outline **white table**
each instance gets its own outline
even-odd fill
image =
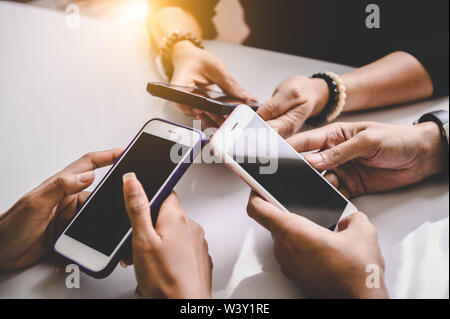
[[[6,210],[23,194],[86,152],[126,145],[145,121],[154,117],[162,117],[185,124],[193,123],[176,110],[149,96],[145,90],[146,81],[158,79],[149,52],[147,32],[143,29],[120,26],[82,17],[80,29],[67,29],[64,14],[26,6],[1,2],[0,7],[0,174],[0,211]],[[176,187],[188,215],[204,227],[214,263],[213,282],[213,297],[280,298],[302,297],[300,291],[282,275],[272,255],[271,235],[248,217],[245,210],[249,189],[241,180],[221,165],[194,164]],[[448,181],[432,178],[426,182],[394,192],[357,198],[353,202],[369,216],[378,229],[381,245],[387,263],[387,284],[392,297],[449,297],[449,193]],[[49,260],[26,270],[0,275],[0,297],[39,298],[129,298],[135,287],[134,270],[118,267],[110,277],[99,281],[82,274],[80,289],[66,289],[65,274],[56,274]],[[222,58],[239,81],[261,100],[267,99],[277,84],[286,77],[298,73],[308,74],[325,70],[341,72],[350,68],[325,62],[217,42],[208,42],[207,47]],[[426,111],[448,107],[448,97],[404,106],[341,117],[346,121],[371,120],[384,122],[409,123]],[[104,169],[97,176],[97,181],[105,173]]]

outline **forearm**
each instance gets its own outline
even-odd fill
[[[202,39],[202,33],[201,28],[196,19],[190,14],[184,10],[178,7],[166,7],[153,14],[148,16],[148,24],[149,31],[153,40],[158,47],[161,43],[162,38],[167,35],[176,30],[181,30],[184,32],[189,32],[198,39]]]
[[[409,102],[415,100],[426,98],[433,94],[433,86],[432,81],[427,71],[415,57],[405,52],[394,52],[370,64],[343,74],[341,77],[347,89],[347,99],[344,111],[354,111]]]

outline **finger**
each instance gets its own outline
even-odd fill
[[[364,172],[364,167],[357,164],[357,162],[349,162],[344,164],[337,168],[333,169],[332,173],[336,175],[339,181],[339,185],[338,189],[344,196],[348,198],[368,193],[366,186],[367,181],[364,181],[371,178],[370,174],[367,178]]]
[[[90,185],[91,185],[95,178],[95,174],[92,170],[78,174],[72,174],[64,172],[58,174],[52,177],[39,186],[28,195],[33,202],[38,206],[42,208],[41,211],[47,211],[55,206],[67,195],[75,194],[81,191]]]
[[[213,68],[209,68],[206,75],[210,81],[216,84],[227,94],[240,99],[248,103],[256,100],[256,98],[254,97],[241,86],[231,75],[225,67],[224,65],[220,64],[216,64]]]
[[[335,173],[331,172],[327,172],[324,177],[326,179],[337,189],[339,188],[340,184],[338,176]]]
[[[328,229],[324,228],[305,218],[299,215],[294,214],[282,211],[260,197],[256,193],[252,192],[250,195],[249,203],[247,207],[247,211],[249,216],[254,219],[273,234],[275,238],[290,236],[290,234],[295,233],[297,237],[309,242],[315,242],[324,240],[331,233]]]
[[[62,233],[69,223],[75,216],[78,210],[89,196],[91,192],[83,191],[76,195],[70,196],[66,196],[58,205],[58,210],[56,211],[54,219],[56,220],[56,235],[58,236]]]
[[[352,198],[352,193],[344,186],[342,186],[338,188],[338,190],[342,195],[348,199]]]
[[[217,127],[217,124],[213,121],[204,113],[197,115],[198,119],[200,119],[202,123],[202,130],[206,130],[207,128],[216,127]]]
[[[170,103],[175,105],[175,107],[176,107],[187,116],[195,116],[197,114],[192,107],[187,106],[182,104],[172,102]]]
[[[121,267],[126,268],[133,264],[132,256],[130,255],[128,256],[123,256],[119,263],[120,263]]]
[[[156,227],[157,232],[162,236],[172,230],[177,228],[180,222],[184,222],[189,221],[189,219],[181,205],[177,195],[173,190],[170,195],[165,199],[160,208],[158,217]]]
[[[327,137],[329,134],[329,126],[325,126],[320,128],[309,130],[305,132],[299,133],[288,138],[285,140],[299,153],[303,152],[307,152],[323,148],[327,141]]]
[[[372,234],[370,233],[376,232],[376,229],[365,214],[361,212],[356,212],[351,214],[340,220],[338,224],[338,228],[339,232],[348,231],[363,235]]]
[[[55,272],[59,274],[62,274],[66,272],[66,269],[67,265],[72,264],[74,263],[70,260],[62,256],[58,255],[55,254],[56,259],[55,260]]]
[[[304,157],[309,163],[319,171],[332,169],[338,167],[343,164],[349,161],[359,157],[365,154],[364,146],[361,139],[356,136],[344,142],[328,149],[320,152],[307,154]]]
[[[83,191],[78,194],[77,203],[77,208],[81,207],[90,195],[92,193],[88,191]]]
[[[247,207],[247,211],[248,215],[269,231],[275,233],[285,228],[285,222],[288,218],[287,213],[280,210],[274,206],[263,199],[258,195],[252,191],[250,194],[249,201]]]
[[[132,258],[133,252],[133,238],[131,238],[131,241],[127,240],[121,249],[121,257],[120,264],[123,268],[127,268],[128,266],[133,264],[133,256]]]
[[[111,165],[115,163],[120,157],[123,152],[123,148],[117,148],[109,150],[94,152],[87,153],[79,159],[71,164],[65,168],[62,172],[75,173],[80,173]]]
[[[286,140],[293,148],[299,152],[307,152],[324,148],[331,145],[337,145],[356,135],[361,131],[365,130],[370,124],[369,122],[358,122],[356,123],[334,123],[318,128],[299,133],[286,139]]]
[[[214,127],[218,127],[222,125],[225,120],[225,118],[221,115],[214,114],[209,112],[205,112],[205,114],[217,125]]]
[[[293,102],[281,91],[275,93],[271,98],[264,103],[258,108],[257,113],[260,117],[266,121],[274,119],[278,117],[294,106]]]
[[[193,80],[192,79],[192,75],[186,73],[182,71],[175,70],[175,71],[171,80],[170,84],[183,86],[188,88],[190,87],[194,88],[195,84]],[[198,115],[192,107],[176,103],[173,103],[176,107],[180,109],[185,115],[189,116],[193,116]],[[192,90],[186,89],[187,91],[191,91]]]
[[[140,286],[137,286],[134,292],[133,297],[133,298],[138,299],[142,299],[143,297],[143,295],[139,287]]]
[[[137,179],[135,173],[127,173],[123,175],[123,189],[125,205],[126,210],[129,217],[132,228],[133,239],[136,238],[141,240],[144,242],[155,239],[157,235],[152,225],[149,201],[141,184]]]
[[[292,109],[275,119],[271,120],[267,122],[271,127],[275,129],[280,136],[286,138],[296,133],[302,126],[306,118],[306,114],[302,113],[300,108]]]

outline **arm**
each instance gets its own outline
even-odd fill
[[[159,10],[154,14],[149,16],[148,23],[148,27],[153,40],[159,49],[163,37],[176,30],[182,30],[185,32],[189,32],[202,41],[202,31],[200,26],[196,19],[189,13],[181,8],[172,6],[170,7],[166,7]],[[175,44],[174,51],[176,46]],[[183,41],[188,43],[187,41]]]
[[[341,77],[347,89],[347,99],[344,111],[353,111],[409,102],[429,97],[433,94],[433,83],[427,71],[419,61],[413,56],[408,53],[399,51],[390,54],[370,64],[343,74]]]
[[[190,87],[205,86],[216,84],[227,94],[247,102],[255,100],[246,90],[241,87],[228,71],[224,63],[216,56],[212,53],[206,50],[198,48],[188,40],[176,42],[169,53],[174,70],[170,83]],[[202,35],[207,34],[210,36],[214,33],[212,23],[208,22],[212,19],[214,12],[215,1],[202,1],[196,2],[174,1],[174,4],[183,4],[183,7],[179,6],[166,6],[156,10],[154,14],[149,14],[148,21],[148,25],[151,36],[157,47],[161,48],[162,38],[177,30],[190,33],[200,40],[202,39]],[[225,119],[221,116],[197,110],[183,105],[177,105],[180,110],[187,115],[193,115],[198,117],[208,126],[216,126],[221,124]],[[192,9],[188,12],[185,8]],[[195,16],[190,11],[195,12]]]
[[[343,111],[352,111],[361,110],[408,102],[429,97],[433,94],[433,82],[428,72],[421,63],[415,57],[408,53],[399,51],[390,54],[368,65],[356,69],[342,75],[341,78],[347,90],[347,98]],[[259,115],[278,131],[280,135],[287,137],[296,133],[307,119],[318,115],[325,107],[329,98],[329,90],[327,84],[324,80],[310,78],[303,75],[296,75],[282,82],[276,89],[271,99],[264,103],[258,111]]]

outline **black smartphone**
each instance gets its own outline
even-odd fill
[[[234,97],[227,95],[221,91],[208,89],[169,84],[157,82],[149,82],[147,85],[147,90],[151,95],[184,105],[203,110],[204,111],[220,115],[225,115],[229,114],[239,105],[245,103]],[[260,105],[257,103],[252,103],[251,107],[255,112]]]

